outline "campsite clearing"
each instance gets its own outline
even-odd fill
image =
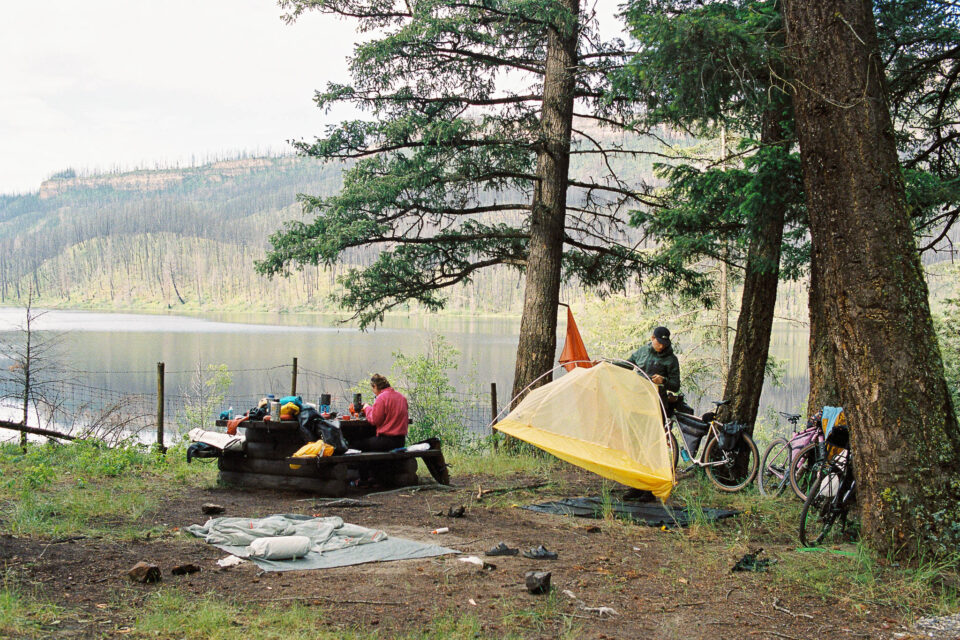
[[[796,509],[792,502],[762,502],[757,495],[720,496],[703,483],[687,480],[671,499],[687,506],[730,506],[744,510],[742,516],[672,532],[613,520],[594,520],[538,514],[514,506],[578,495],[607,495],[613,485],[567,465],[548,465],[550,473],[455,474],[456,491],[401,492],[376,496],[371,507],[324,507],[304,494],[220,488],[210,479],[165,486],[164,499],[117,528],[147,532],[137,538],[110,536],[100,524],[81,539],[58,539],[24,534],[0,536],[5,578],[0,606],[0,635],[8,637],[98,638],[111,636],[220,638],[395,637],[427,638],[490,637],[666,638],[713,637],[804,638],[828,635],[839,638],[890,637],[923,613],[937,614],[955,604],[955,587],[942,586],[934,574],[880,566],[846,545],[843,554],[797,552],[792,525]],[[280,513],[339,515],[346,521],[415,540],[435,542],[478,556],[501,541],[524,550],[543,544],[560,555],[557,560],[529,560],[521,556],[489,558],[496,570],[482,570],[453,556],[302,572],[262,573],[251,563],[220,571],[215,564],[223,552],[181,532],[185,526],[206,521],[200,510],[206,501],[225,505],[228,515],[252,517]],[[730,573],[738,557],[759,547],[776,562],[767,572]],[[133,584],[125,572],[140,560],[159,564],[164,576],[160,585]],[[548,596],[531,596],[522,584],[528,570],[552,571],[554,591]],[[188,561],[203,568],[199,573],[172,577],[170,569]],[[477,501],[478,488],[518,487],[544,486],[489,494]],[[459,519],[435,514],[463,504],[467,513]],[[451,532],[437,537],[427,532],[445,525]],[[4,530],[9,533],[10,502],[5,505]]]

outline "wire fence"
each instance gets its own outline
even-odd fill
[[[355,392],[363,390],[363,402],[372,403],[373,395],[365,383],[290,364],[265,368],[228,369],[221,367],[164,370],[160,376],[157,369],[118,371],[97,371],[75,370],[58,373],[56,379],[34,379],[30,386],[27,425],[79,437],[95,438],[110,442],[132,437],[144,442],[154,442],[158,436],[160,397],[162,392],[162,431],[165,444],[172,444],[190,429],[198,426],[211,429],[220,414],[232,408],[234,415],[239,416],[255,406],[269,393],[281,397],[296,392],[305,402],[318,404],[322,394],[331,394],[331,409],[345,414]],[[454,420],[471,435],[489,435],[492,414],[490,389],[443,391],[445,403],[455,408]],[[0,420],[19,423],[23,420],[24,381],[0,374]]]

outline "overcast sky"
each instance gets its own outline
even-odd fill
[[[330,80],[347,81],[346,62],[356,36],[352,23],[317,14],[306,14],[293,26],[282,23],[280,10],[273,0],[47,0],[40,2],[0,1],[0,193],[36,191],[41,181],[65,167],[86,170],[166,166],[244,150],[262,152],[288,152],[287,140],[322,135],[324,125],[350,115],[347,110],[326,115],[311,102],[312,94]],[[611,14],[617,0],[602,0]]]

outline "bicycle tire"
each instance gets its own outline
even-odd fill
[[[673,469],[677,469],[678,464],[679,460],[679,449],[677,440],[671,429],[668,433],[670,443],[672,459]]]
[[[811,484],[818,472],[821,462],[818,458],[817,442],[813,442],[800,449],[794,457],[789,469],[789,481],[795,495],[801,500],[806,500]]]
[[[737,492],[753,482],[759,466],[759,455],[757,447],[749,435],[743,433],[738,449],[742,451],[745,446],[748,458],[746,474],[738,473],[733,465],[709,466],[704,467],[707,476],[714,485],[722,491],[729,492]],[[717,439],[712,437],[704,453],[704,459],[705,463],[724,461],[725,457]]]
[[[801,544],[806,547],[816,547],[828,536],[834,525],[845,514],[845,510],[834,502],[839,498],[835,495],[829,495],[828,489],[834,485],[831,478],[835,478],[837,488],[842,478],[841,473],[836,467],[831,466],[825,475],[821,470],[817,472],[815,480],[811,486],[801,511],[799,534]]]
[[[760,494],[766,497],[781,496],[789,484],[789,467],[791,450],[789,442],[784,438],[776,438],[767,447],[762,457],[757,477],[757,483]]]

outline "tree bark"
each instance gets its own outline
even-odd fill
[[[751,435],[757,415],[768,357],[778,285],[781,248],[786,212],[786,202],[773,196],[749,243],[741,305],[723,397],[731,401],[721,413],[721,419],[738,421],[746,425]],[[761,137],[764,146],[783,145],[785,136],[781,123],[783,116],[782,103],[776,102],[764,113]]]
[[[537,161],[538,182],[535,191],[531,216],[524,300],[512,396],[517,397],[540,376],[553,368],[556,351],[557,315],[566,209],[571,132],[572,128],[578,27],[579,0],[559,0],[570,16],[564,25],[564,16],[559,16],[549,29],[545,66],[541,125],[542,139]],[[550,375],[536,382],[537,387],[550,381]]]
[[[826,310],[824,306],[823,275],[823,260],[818,247],[814,246],[811,251],[810,279],[808,296],[809,302],[809,341],[808,360],[810,387],[807,406],[808,415],[815,415],[823,406],[837,406],[841,404],[838,387],[835,347],[831,340],[827,327]]]
[[[955,551],[960,535],[955,526],[960,519],[960,433],[947,388],[941,356],[930,314],[927,289],[904,200],[904,189],[878,54],[876,30],[870,0],[786,0],[782,3],[796,84],[794,100],[812,242],[816,248],[818,300],[836,362],[838,394],[850,425],[863,535],[870,546],[889,557],[916,558],[919,553],[943,554]]]

